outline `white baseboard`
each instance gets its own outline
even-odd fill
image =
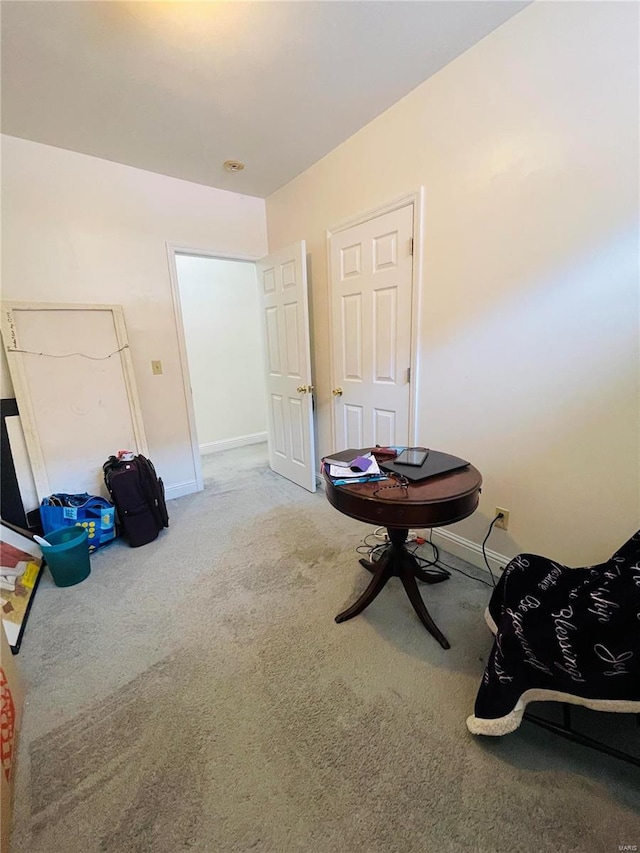
[[[168,486],[165,486],[165,496],[166,500],[170,500],[190,494],[199,491],[197,480],[188,481],[188,482],[179,483]]]
[[[267,431],[241,436],[231,439],[222,440],[200,444],[199,449],[201,454],[206,455],[244,446],[266,442],[267,440]]]
[[[487,568],[483,558],[481,545],[443,528],[434,528],[432,531],[434,543],[451,554],[465,560],[488,574]],[[500,573],[509,562],[511,558],[485,547],[485,554],[493,572]]]

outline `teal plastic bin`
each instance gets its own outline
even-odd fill
[[[45,535],[50,546],[41,545],[42,552],[56,585],[60,587],[72,586],[86,579],[90,573],[90,562],[87,530],[81,527],[69,527],[52,531]]]

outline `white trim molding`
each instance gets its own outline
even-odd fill
[[[335,234],[366,222],[414,203],[422,196],[423,188],[406,192],[392,199],[366,211],[350,217],[330,227],[328,230],[329,235]]]
[[[203,490],[198,485],[198,483],[195,479],[190,481],[174,484],[170,486],[165,486],[165,500],[171,500]]]
[[[240,252],[225,252],[210,248],[205,248],[189,246],[181,243],[166,241],[167,249],[175,254],[180,254],[201,257],[228,260],[250,262],[254,263],[261,259],[262,255],[257,255]]]
[[[267,431],[241,436],[235,438],[222,440],[200,444],[199,448],[201,455],[206,455],[216,453],[235,448],[262,443],[267,441]]]
[[[260,257],[246,254],[222,252],[215,249],[206,249],[188,246],[176,242],[166,241],[166,248],[175,327],[177,337],[185,405],[190,436],[191,451],[198,492],[204,489],[201,462],[201,451],[199,447],[188,362],[176,262],[176,255],[187,255],[228,260],[242,261],[254,264]]]
[[[483,558],[481,545],[443,528],[433,528],[432,533],[432,539],[435,544],[454,556],[464,560],[488,574],[487,568]],[[487,559],[493,572],[497,574],[501,573],[512,558],[490,549],[485,548]]]

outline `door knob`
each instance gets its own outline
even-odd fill
[[[332,394],[337,397],[338,396],[342,396],[343,392],[343,389],[339,387],[332,390]]]
[[[308,392],[309,393],[313,392],[314,386],[310,385],[302,385],[297,387],[297,392],[303,394]]]

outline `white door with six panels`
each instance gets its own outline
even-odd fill
[[[335,450],[380,445],[409,445],[412,280],[413,273],[413,205],[409,205],[331,235],[330,252],[332,293],[333,375]]]
[[[312,492],[316,490],[315,456],[313,414],[313,382],[311,374],[308,298],[306,268],[306,245],[304,241],[293,246],[276,252],[260,260],[257,265],[262,307],[262,323],[265,358],[269,462],[272,470]]]

